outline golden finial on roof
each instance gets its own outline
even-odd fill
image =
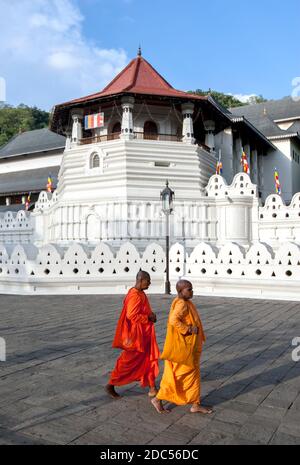
[[[141,46],[140,44],[139,46],[137,55],[140,56],[142,55]]]

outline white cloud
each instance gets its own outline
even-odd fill
[[[83,34],[82,29],[83,16],[74,0],[0,0],[0,52],[1,72],[7,83],[7,99],[9,103],[16,103],[36,104],[47,109],[57,103],[98,91],[126,65],[127,59],[126,52],[122,49],[116,49],[102,48],[86,39]]]
[[[253,97],[257,97],[257,95],[255,94],[231,94],[231,93],[227,95],[229,95],[233,96],[235,98],[244,103],[249,103]]]

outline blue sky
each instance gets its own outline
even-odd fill
[[[6,102],[13,104],[23,103],[49,109],[55,104],[100,90],[106,83],[136,55],[139,43],[141,43],[143,55],[175,88],[186,90],[211,88],[220,91],[237,95],[263,94],[267,98],[280,98],[292,93],[292,79],[300,75],[299,44],[300,0],[259,0],[244,2],[240,0],[185,0],[6,0],[0,0],[0,76],[6,79]]]

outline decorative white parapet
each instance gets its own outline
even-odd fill
[[[276,194],[269,195],[266,200],[264,206],[259,208],[259,240],[266,242],[276,248],[287,241],[291,241],[300,242],[300,193],[298,193],[293,196],[289,206],[287,206],[280,195]]]
[[[152,284],[148,293],[164,293],[165,270],[165,254],[161,246],[155,243],[150,244],[140,253],[132,243],[125,243],[115,253],[105,242],[98,245],[91,251],[80,244],[76,243],[64,250],[52,244],[48,244],[38,249],[32,245],[0,246],[0,293],[29,294],[124,294],[134,283],[136,275],[140,268],[150,272]],[[247,250],[234,243],[228,243],[219,248],[201,241],[194,249],[187,251],[183,244],[175,243],[170,249],[170,274],[173,295],[177,279],[184,278],[190,280],[193,284],[195,295],[220,296],[300,301],[300,245],[293,243],[286,243],[275,251],[269,246],[262,243],[255,243]]]
[[[34,222],[32,219],[31,214],[23,210],[19,210],[21,211],[15,212],[8,211],[3,214],[0,214],[0,243],[10,244],[24,243],[28,243],[31,241],[34,229]]]

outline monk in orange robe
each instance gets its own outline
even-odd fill
[[[151,401],[153,405],[159,413],[167,413],[162,404],[162,399],[178,405],[192,404],[190,410],[193,413],[211,414],[213,409],[200,405],[200,368],[199,364],[202,347],[205,337],[201,321],[195,306],[191,301],[193,294],[193,288],[191,283],[186,280],[180,280],[177,284],[176,288],[178,295],[172,303],[169,315],[166,338],[163,352],[161,358],[165,360],[164,371],[159,390],[156,396]]]
[[[117,326],[115,335],[112,346],[115,348],[121,348],[123,351],[117,360],[115,367],[111,374],[109,381],[105,388],[106,392],[115,399],[121,398],[115,390],[115,386],[120,386],[139,381],[142,387],[150,387],[149,396],[152,397],[156,395],[157,391],[155,384],[155,380],[159,372],[158,360],[160,354],[156,339],[154,324],[156,321],[156,315],[152,311],[147,297],[144,292],[151,284],[150,276],[146,271],[141,271],[137,274],[135,286],[129,290],[124,302],[123,308]]]

